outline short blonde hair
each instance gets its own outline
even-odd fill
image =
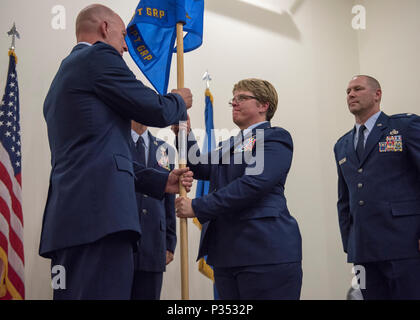
[[[269,106],[267,110],[266,116],[266,120],[269,121],[272,119],[277,109],[278,101],[278,95],[276,90],[272,84],[267,81],[259,79],[251,78],[252,79],[247,79],[239,81],[238,83],[234,85],[233,92],[238,91],[248,91],[252,93],[257,99],[261,103],[269,103]]]

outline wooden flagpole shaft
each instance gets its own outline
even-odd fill
[[[188,250],[188,226],[186,218],[180,218],[181,254],[181,296],[182,300],[189,300],[189,285]],[[183,23],[177,23],[177,85],[178,89],[184,88],[184,64]],[[180,155],[179,164],[179,168],[185,168],[187,164],[186,157]],[[180,181],[180,197],[186,197],[187,195],[186,189],[182,186]],[[187,133],[186,130],[180,130],[180,134],[184,135],[186,136],[179,139],[179,142],[182,143],[186,142],[186,137]],[[186,145],[184,146],[180,146],[181,149],[186,149]]]
[[[184,88],[184,49],[183,36],[184,38],[183,31],[183,24],[181,23],[177,23],[177,81],[178,89],[183,88]]]

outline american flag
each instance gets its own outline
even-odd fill
[[[19,119],[19,94],[16,67],[17,57],[12,49],[9,53],[9,66],[4,96],[0,102],[0,300],[7,300],[14,299],[21,300],[25,298],[24,275],[23,223],[22,204],[21,171],[21,141]]]

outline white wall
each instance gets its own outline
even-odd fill
[[[418,60],[420,47],[420,38],[418,34],[420,27],[420,1],[414,0],[393,1],[371,0],[364,0],[359,2],[366,7],[368,18],[366,31],[359,34],[360,68],[361,73],[374,75],[380,81],[384,91],[382,107],[385,112],[389,114],[408,112],[420,114],[419,97],[420,75],[420,64]]]
[[[232,87],[238,80],[249,77],[259,77],[271,81],[279,91],[279,108],[272,122],[291,131],[295,145],[294,159],[286,187],[286,194],[290,211],[299,222],[303,239],[303,299],[344,299],[351,282],[351,269],[342,250],[336,211],[336,170],[332,149],[335,141],[352,127],[353,121],[345,103],[345,87],[353,74],[366,73],[377,76],[384,86],[384,108],[387,113],[417,112],[419,64],[417,60],[419,45],[418,34],[420,13],[418,0],[259,0],[206,0],[204,42],[201,48],[185,55],[185,84],[193,90],[195,104],[190,113],[194,127],[204,128],[204,82],[200,79],[207,68],[213,77],[211,88],[215,99],[214,114],[216,128],[234,129],[227,102],[232,96]],[[23,205],[25,224],[26,289],[28,299],[51,299],[49,262],[37,255],[43,209],[48,188],[50,156],[42,105],[52,79],[62,59],[68,54],[75,43],[74,20],[79,10],[92,2],[85,0],[44,0],[35,2],[26,0],[1,0],[0,5],[0,89],[3,90],[7,66],[7,52],[10,42],[5,35],[15,20],[22,37],[17,43],[18,71],[21,96],[21,116],[23,155]],[[199,239],[198,229],[189,223],[190,295],[192,299],[212,299],[211,283],[198,272],[195,263]],[[175,261],[169,266],[164,278],[163,299],[180,299],[180,259],[177,249]],[[100,2],[111,7],[127,22],[137,4],[137,0],[109,0]],[[352,6],[362,4],[367,8],[367,29],[359,32],[352,29]],[[51,8],[58,4],[65,5],[67,25],[66,30],[53,30]],[[141,80],[146,81],[127,53],[125,59]],[[174,60],[170,88],[176,87],[176,68]],[[260,2],[261,6],[251,5]]]

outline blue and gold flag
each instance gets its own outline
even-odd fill
[[[203,146],[202,153],[208,153],[215,148],[215,139],[213,129],[214,131],[213,108],[213,97],[209,89],[206,89],[205,96],[205,116],[206,138]],[[205,181],[199,180],[197,185],[196,198],[198,198],[209,193],[209,187],[210,181]]]
[[[205,113],[206,138],[202,149],[202,153],[208,153],[215,148],[215,144],[214,127],[213,112],[213,97],[209,89],[206,89],[205,96],[205,105],[206,103]],[[212,268],[206,263],[207,256],[200,259],[199,262],[199,271],[214,282],[214,273]],[[208,194],[210,182],[208,181],[198,180],[196,192],[196,198],[199,198],[203,196]],[[201,229],[203,228],[197,218],[194,218],[194,223]],[[218,294],[216,289],[214,285],[214,299],[218,301]]]
[[[146,77],[157,91],[161,94],[166,94],[168,86],[172,56],[176,50],[175,46],[176,36],[176,25],[179,21],[184,24],[184,32],[186,32],[184,39],[184,52],[188,52],[197,48],[202,45],[203,30],[204,0],[141,0],[138,5],[132,19],[127,28],[126,42],[131,56]]]

